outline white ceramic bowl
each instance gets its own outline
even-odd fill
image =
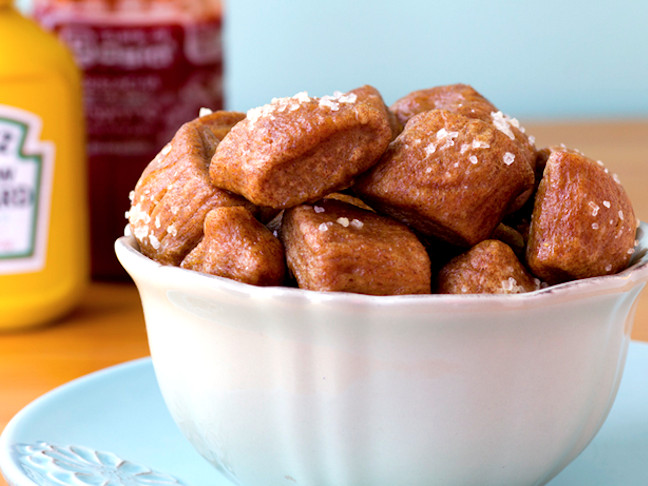
[[[577,281],[522,295],[406,296],[385,297],[305,291],[288,288],[261,288],[158,264],[139,254],[133,239],[124,237],[116,242],[117,255],[136,283],[142,298],[154,368],[167,405],[177,424],[200,453],[237,484],[249,486],[300,486],[538,485],[547,482],[577,456],[599,430],[613,402],[623,370],[638,295],[648,279],[648,226],[642,223],[632,267],[617,275]]]

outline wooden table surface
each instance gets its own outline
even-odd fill
[[[131,283],[92,282],[86,297],[76,311],[54,324],[24,332],[0,334],[0,431],[21,408],[44,393],[75,378],[111,365],[149,355],[142,312],[136,289]],[[526,123],[527,132],[534,135],[538,146],[563,143],[572,148],[576,148],[593,158],[604,161],[607,167],[617,174],[632,199],[638,218],[648,222],[648,120],[621,121],[541,123]],[[644,291],[639,301],[632,339],[648,341],[648,291]],[[0,485],[6,484],[0,477]]]

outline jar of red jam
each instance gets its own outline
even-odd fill
[[[114,256],[113,241],[123,234],[126,221],[123,215],[130,205],[128,197],[144,167],[171,138],[181,124],[197,116],[200,108],[222,109],[223,103],[222,77],[223,69],[222,40],[222,6],[220,0],[34,0],[34,17],[43,26],[53,31],[71,48],[83,74],[83,96],[87,130],[92,275],[96,278],[126,278],[125,273]]]

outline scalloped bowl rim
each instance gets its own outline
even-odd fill
[[[140,253],[137,247],[137,243],[133,236],[123,236],[115,241],[115,250],[120,261],[133,278],[154,278],[156,282],[168,284],[175,288],[179,286],[206,291],[224,291],[252,297],[267,298],[302,299],[309,302],[324,302],[350,305],[393,306],[412,305],[437,306],[474,305],[479,306],[487,303],[498,306],[542,305],[549,299],[553,301],[608,293],[616,291],[622,292],[648,280],[648,224],[641,222],[637,230],[638,243],[629,266],[619,273],[570,281],[530,292],[517,294],[468,294],[460,295],[438,294],[398,295],[381,296],[344,292],[322,292],[282,286],[270,286],[264,287],[247,284],[223,277],[210,275],[173,266],[160,264]]]

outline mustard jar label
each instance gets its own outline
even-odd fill
[[[54,144],[40,139],[42,124],[41,119],[33,113],[0,104],[0,274],[19,273],[41,270],[44,266],[46,256],[54,157]]]

